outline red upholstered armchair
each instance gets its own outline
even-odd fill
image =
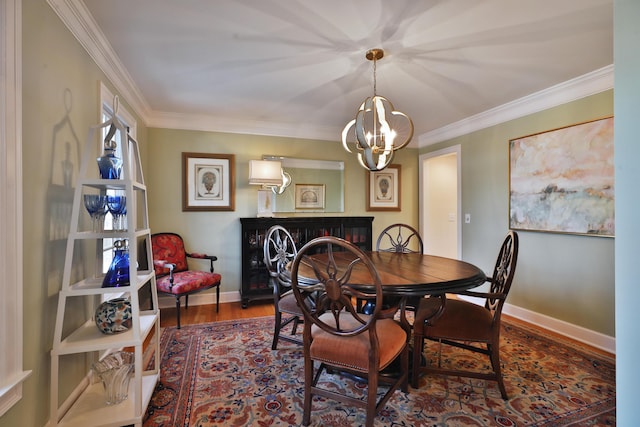
[[[156,233],[151,236],[151,240],[154,268],[156,275],[156,284],[158,292],[172,295],[176,298],[177,321],[177,328],[180,329],[180,297],[185,296],[185,309],[188,309],[188,296],[193,293],[216,287],[216,311],[219,311],[219,302],[221,275],[214,272],[213,262],[217,260],[217,257],[198,253],[187,253],[181,236],[174,233]],[[189,270],[186,258],[206,259],[210,261],[210,272],[194,270]]]

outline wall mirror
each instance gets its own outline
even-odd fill
[[[291,176],[291,183],[282,193],[274,195],[273,212],[278,213],[329,212],[339,213],[344,212],[344,161],[306,159],[269,155],[264,155],[263,160],[280,160],[283,170]]]

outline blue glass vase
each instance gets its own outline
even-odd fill
[[[102,285],[103,288],[108,287],[114,287],[129,286],[130,282],[129,269],[129,265],[130,265],[128,248],[126,240],[116,240],[114,243],[114,257],[104,278]]]
[[[116,145],[115,141],[105,141],[104,146],[104,155],[97,158],[98,167],[100,172],[101,179],[120,179],[122,167],[122,159],[115,156]]]

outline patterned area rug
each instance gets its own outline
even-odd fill
[[[542,336],[527,328],[503,322],[501,349],[505,384],[511,400],[503,401],[495,383],[464,378],[434,376],[422,377],[420,389],[411,389],[407,394],[397,391],[374,422],[378,426],[615,426],[615,361],[566,342]],[[299,426],[302,418],[303,364],[301,346],[280,341],[277,351],[270,350],[274,318],[267,317],[188,326],[178,330],[172,327],[163,329],[161,337],[161,377],[148,408],[143,426]],[[333,401],[315,398],[311,420],[313,426],[358,426],[364,424],[364,410],[344,406]],[[323,379],[337,388],[361,395],[363,384],[337,375],[328,375]],[[450,361],[476,367],[489,366],[482,356],[453,357],[457,349],[443,354],[443,364]],[[435,360],[435,354],[426,353],[428,361]]]

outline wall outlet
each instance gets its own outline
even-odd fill
[[[471,215],[468,213],[466,213],[465,216],[465,223],[469,224],[471,221]]]

